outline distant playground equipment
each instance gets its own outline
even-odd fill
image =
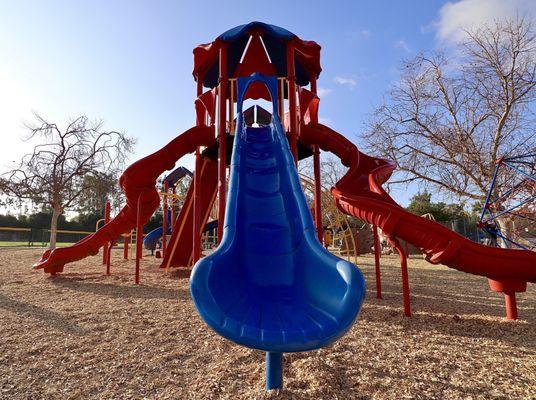
[[[505,294],[507,318],[517,319],[516,293],[525,291],[527,282],[536,282],[536,253],[521,249],[494,248],[474,243],[434,221],[405,212],[382,188],[395,169],[395,163],[366,155],[342,135],[318,122],[319,101],[316,81],[320,73],[320,47],[316,42],[304,41],[285,29],[257,21],[228,30],[212,42],[194,49],[194,77],[197,83],[196,125],[174,139],[160,150],[127,167],[119,182],[128,200],[120,213],[96,232],[70,247],[46,252],[34,267],[49,273],[61,273],[65,264],[94,254],[123,234],[136,231],[136,283],[139,279],[143,227],[160,204],[160,197],[155,185],[160,175],[173,168],[177,160],[189,153],[195,153],[194,177],[165,245],[162,267],[195,265],[190,280],[192,295],[202,317],[216,332],[242,345],[266,351],[267,389],[282,387],[282,353],[320,348],[343,335],[357,316],[364,293],[363,281],[358,269],[347,261],[330,254],[323,246],[324,230],[320,173],[320,150],[329,151],[339,158],[348,171],[331,189],[333,200],[341,212],[372,224],[374,233],[376,296],[382,298],[379,241],[379,228],[400,256],[404,315],[411,316],[407,252],[402,240],[420,249],[428,261],[489,278],[491,289]],[[299,160],[312,156],[314,169],[313,212],[308,207],[295,166]],[[201,245],[205,227],[215,206],[219,246],[211,255],[201,259]],[[243,110],[245,99],[269,101],[273,107],[268,115],[257,106]],[[227,167],[230,171],[230,185],[227,191]]]
[[[162,203],[163,215],[167,216],[163,220],[163,225],[148,233],[144,238],[143,242],[144,248],[153,251],[157,248],[158,245],[165,248],[167,240],[167,236],[171,234],[172,225],[176,218],[177,213],[177,209],[184,200],[183,196],[176,194],[176,186],[184,177],[193,177],[193,173],[186,168],[181,166],[173,171],[164,178],[162,184],[163,188],[160,194],[162,198]],[[166,233],[164,235],[164,229]]]
[[[321,213],[323,224],[322,229],[324,232],[324,243],[331,252],[337,253],[342,256],[346,256],[348,261],[353,260],[356,264],[359,253],[359,233],[356,227],[352,226],[351,222],[347,215],[341,212],[336,205],[330,191],[322,185],[320,185],[320,192]],[[311,204],[311,212],[314,218],[315,209],[314,205],[316,185],[315,180],[306,175],[300,173],[299,176],[302,189],[308,199],[312,199]],[[326,238],[328,234],[330,242],[326,244]]]
[[[488,234],[491,245],[498,247],[517,248],[528,250],[536,249],[536,148],[531,152],[514,156],[503,157],[498,160],[478,225],[483,230]],[[507,189],[499,192],[497,188],[499,182],[501,187]]]
[[[348,216],[344,214],[337,208],[332,196],[327,188],[322,187],[321,198],[322,208],[322,212],[324,223],[324,231],[329,230],[330,234],[334,235],[333,242],[330,251],[346,256],[349,262],[352,256],[355,262],[359,252],[357,248],[358,235],[356,231],[352,229]],[[202,238],[202,245],[203,249],[211,249],[217,242],[217,234],[210,234],[218,228],[217,213],[217,205],[213,204]],[[144,238],[144,248],[150,250],[156,249],[162,242],[162,234],[163,228],[161,226],[148,233]],[[313,179],[303,174],[299,174],[300,182],[307,199],[314,199],[315,184]],[[172,232],[171,226],[173,218],[169,217],[167,234],[168,238]],[[266,113],[268,112],[257,106],[257,112]]]

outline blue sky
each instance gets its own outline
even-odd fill
[[[193,125],[195,86],[192,76],[192,50],[197,44],[209,42],[229,28],[255,20],[282,26],[304,39],[317,41],[322,47],[322,73],[318,84],[322,100],[320,114],[324,122],[345,135],[359,146],[358,133],[362,131],[367,116],[380,101],[391,83],[396,82],[401,61],[422,51],[449,47],[458,40],[461,27],[482,22],[503,14],[533,8],[531,0],[391,1],[207,1],[199,2],[165,1],[21,1],[0,2],[0,132],[4,145],[0,147],[0,167],[5,169],[27,149],[19,140],[24,133],[23,122],[30,119],[32,109],[60,124],[79,114],[106,121],[106,128],[124,131],[139,140],[131,162],[156,150],[180,133]],[[394,196],[405,205],[415,187],[398,189]],[[187,157],[181,163],[191,167],[191,157]]]

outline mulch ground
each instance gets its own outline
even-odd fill
[[[486,279],[426,263],[417,257],[411,259],[409,269],[413,318],[405,318],[402,313],[400,272],[397,257],[383,256],[383,301],[375,298],[372,256],[360,257],[358,264],[367,278],[368,294],[358,321],[346,336],[332,346],[316,351],[285,356],[285,388],[279,392],[264,393],[264,354],[235,345],[210,331],[198,315],[189,295],[187,271],[162,272],[153,257],[143,259],[142,284],[136,287],[133,282],[133,261],[120,260],[120,250],[115,251],[112,276],[105,276],[98,256],[69,265],[61,276],[49,278],[29,267],[39,257],[39,250],[1,249],[0,254],[0,399],[11,399],[285,399],[536,399],[536,285],[529,285],[527,292],[518,296],[520,321],[505,321],[503,298],[489,291]]]

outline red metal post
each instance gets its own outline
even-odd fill
[[[518,313],[517,308],[516,297],[515,292],[504,292],[506,311],[507,319],[510,320],[517,320],[518,318]]]
[[[516,298],[516,292],[525,292],[527,287],[527,282],[515,279],[497,280],[489,279],[488,277],[488,282],[491,290],[499,293],[503,293],[505,298],[506,316],[507,320],[515,320],[518,318],[518,314]]]
[[[110,221],[111,207],[110,201],[107,201],[105,205],[104,225],[105,225]],[[107,264],[107,260],[108,250],[111,244],[107,243],[103,246],[103,260],[102,262],[105,266]]]
[[[123,254],[123,259],[128,261],[129,242],[130,240],[130,234],[124,236]]]
[[[319,148],[316,144],[313,148],[313,157],[314,177],[315,181],[314,192],[314,208],[315,226],[317,233],[317,237],[322,244],[323,236],[322,206],[321,199],[322,192],[321,183],[320,160]]]
[[[284,122],[284,80],[282,79],[278,81],[278,112],[282,125]]]
[[[163,208],[162,237],[162,257],[164,257],[166,253],[167,243],[168,217],[167,219],[168,211],[168,202],[167,195],[169,188],[167,180],[164,184]]]
[[[110,242],[107,250],[106,261],[106,274],[109,275],[111,274],[111,251],[114,243]]]
[[[201,177],[201,148],[197,147],[195,151],[194,187],[194,219],[192,236],[193,234],[193,240],[192,263],[195,264],[201,257],[201,184],[202,186]],[[203,77],[197,77],[197,98],[203,94]],[[200,126],[205,124],[205,117],[197,120],[195,125]],[[233,107],[232,103],[229,107]],[[230,90],[233,90],[232,86]]]
[[[313,162],[315,185],[314,191],[315,221],[315,225],[318,239],[322,244],[323,236],[323,226],[321,204],[321,194],[322,190],[321,183],[320,152],[319,145],[313,145]],[[310,79],[311,85],[311,92],[315,94],[317,93],[316,77],[312,74]],[[317,122],[316,120],[311,122]]]
[[[376,296],[378,299],[382,299],[381,279],[380,260],[380,247],[379,240],[378,229],[376,225],[373,226],[374,248],[375,266],[376,288]]]
[[[218,99],[219,103],[218,116],[218,162],[219,160],[218,169],[218,243],[221,242],[223,234],[226,200],[226,115],[227,76],[227,43],[222,43],[219,54],[219,84]]]
[[[404,249],[397,239],[393,239],[391,242],[399,254],[400,258],[401,266],[402,284],[403,300],[404,315],[411,318],[410,294],[408,273],[407,264],[407,256],[405,253]]]
[[[199,259],[201,255],[201,239],[200,235],[201,229],[201,209],[200,205],[201,197],[201,186],[202,182],[200,181],[201,165],[201,151],[200,147],[197,147],[195,153],[195,162],[194,177],[193,181],[194,187],[193,216],[193,246],[192,261],[194,265]],[[198,76],[197,85],[197,97],[201,95],[203,90],[202,85],[203,78]],[[204,124],[204,118],[196,120],[196,125],[200,126]],[[229,107],[234,107],[231,103]]]
[[[140,216],[141,216],[142,200],[141,202],[142,196],[141,194],[138,199],[137,208],[137,213],[136,236],[136,253],[135,276],[135,283],[139,285],[140,279],[140,265],[142,256],[143,234],[143,225]]]
[[[193,250],[192,259],[194,264],[198,261],[201,255],[201,209],[200,205],[201,199],[201,187],[202,183],[200,179],[201,165],[201,157],[199,147],[195,151],[195,160],[194,183],[194,210],[193,218],[194,216],[193,231]]]
[[[287,65],[288,98],[289,100],[289,117],[290,119],[289,140],[291,151],[294,157],[296,166],[298,161],[297,138],[297,115],[296,92],[295,62],[295,52],[293,43],[288,43],[286,51]]]

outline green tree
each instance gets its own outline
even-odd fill
[[[85,176],[83,183],[83,188],[77,200],[77,208],[79,213],[90,215],[100,215],[100,219],[104,216],[106,202],[109,200],[114,208],[120,207],[122,200],[122,193],[118,184],[118,171],[104,172],[96,171],[94,174]]]
[[[406,210],[414,214],[421,216],[425,214],[432,214],[437,221],[446,221],[458,219],[465,217],[465,212],[463,206],[460,204],[448,204],[444,202],[436,203],[432,202],[432,195],[427,191],[419,192],[410,199],[410,203]]]

